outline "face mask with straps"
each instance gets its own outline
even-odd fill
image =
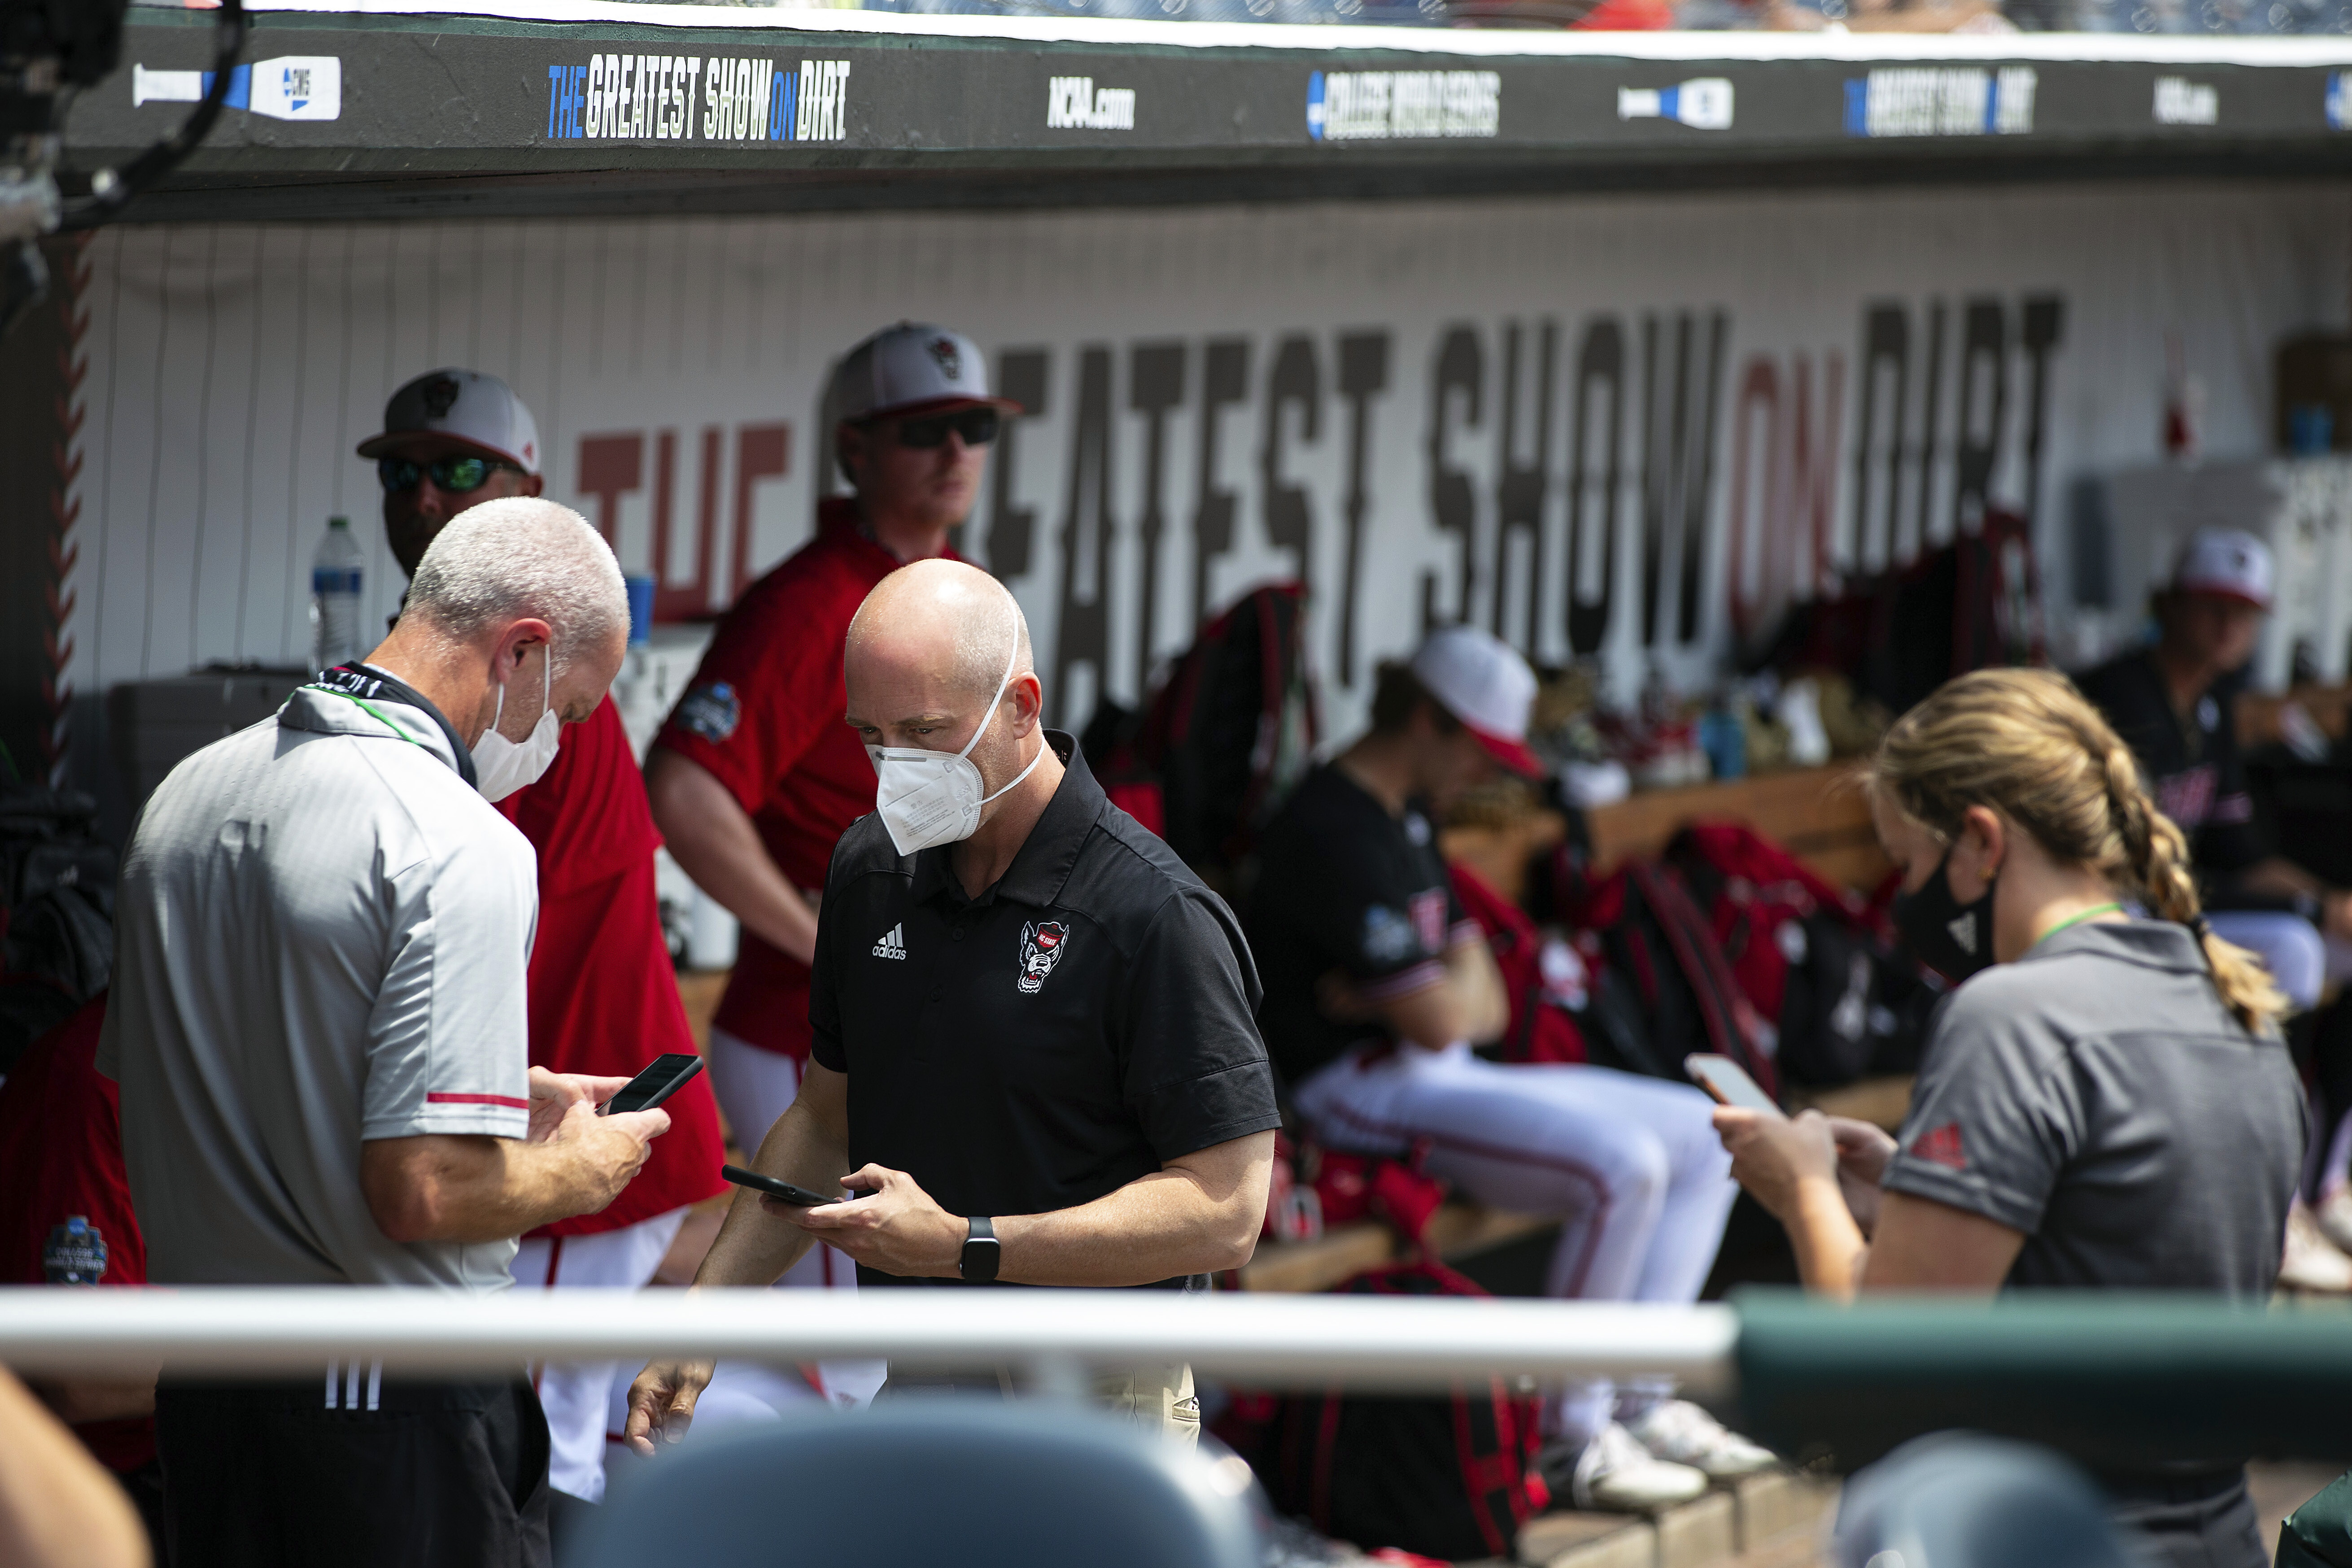
[[[990,727],[1017,664],[1020,640],[1016,634],[1012,655],[981,726],[961,749],[954,754],[926,749],[869,746],[866,748],[877,776],[877,808],[898,853],[908,856],[927,848],[967,840],[978,831],[982,807],[1022,783],[1043,759],[1047,747],[1041,742],[1037,754],[1010,782],[992,793],[986,793],[984,778],[969,755]]]

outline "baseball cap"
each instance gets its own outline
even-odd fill
[[[356,450],[362,458],[382,457],[392,445],[404,440],[425,435],[457,442],[489,456],[512,462],[534,476],[541,473],[538,431],[530,412],[502,380],[486,373],[446,367],[417,377],[400,388],[386,403],[383,432],[362,443]]]
[[[1408,664],[1423,688],[1466,727],[1498,763],[1522,775],[1540,777],[1544,766],[1526,744],[1528,725],[1537,690],[1537,678],[1524,659],[1506,643],[1477,628],[1456,624],[1430,631]]]
[[[2208,528],[2196,529],[2184,548],[2174,575],[2175,591],[2231,598],[2269,612],[2274,601],[2275,565],[2271,550],[2260,538],[2241,529]]]
[[[990,394],[984,356],[970,337],[933,324],[904,321],[875,333],[850,350],[835,370],[828,396],[833,423],[853,423],[878,415],[983,402],[1018,413],[1019,404]]]

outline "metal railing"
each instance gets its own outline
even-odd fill
[[[1274,1388],[1349,1387],[1399,1392],[1441,1389],[1462,1378],[1561,1380],[1663,1373],[1702,1393],[1728,1392],[1738,1320],[1732,1309],[1475,1299],[1399,1299],[1051,1290],[864,1291],[847,1300],[815,1291],[515,1290],[487,1297],[378,1288],[32,1289],[0,1289],[0,1361],[28,1371],[69,1372],[163,1363],[180,1373],[306,1374],[331,1361],[362,1357],[395,1371],[458,1373],[512,1367],[528,1361],[702,1356],[787,1364],[876,1357],[918,1371],[1013,1365],[1047,1386],[1062,1386],[1089,1368],[1187,1359],[1198,1375]]]
[[[1496,1378],[1520,1391],[1586,1378],[1665,1375],[1699,1398],[1735,1402],[1747,1430],[1786,1454],[1824,1448],[1853,1464],[1920,1432],[1965,1427],[2032,1438],[2117,1467],[2199,1457],[2346,1458],[2352,1448],[2340,1412],[2352,1406],[2352,1312],[2105,1292],[2025,1294],[1989,1302],[1919,1297],[1836,1307],[1783,1291],[1743,1295],[1734,1305],[1654,1306],[1513,1300],[1045,1290],[817,1291],[517,1290],[488,1297],[370,1288],[0,1288],[0,1361],[29,1373],[90,1374],[168,1366],[174,1375],[312,1375],[331,1362],[375,1361],[394,1374],[460,1374],[514,1369],[528,1362],[694,1356],[783,1364],[874,1357],[914,1372],[1006,1367],[1033,1393],[1076,1394],[1089,1371],[1182,1358],[1204,1379],[1275,1390],[1414,1393]]]

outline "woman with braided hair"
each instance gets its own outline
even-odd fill
[[[1866,785],[1878,837],[1903,876],[1895,917],[1916,954],[1956,984],[1933,1021],[1910,1112],[1899,1135],[1811,1113],[1791,1120],[1727,1108],[1715,1113],[1738,1178],[1788,1228],[1805,1284],[1843,1300],[1860,1291],[1984,1291],[2025,1287],[2200,1291],[2258,1301],[2272,1290],[2305,1137],[2303,1095],[2273,1020],[2283,1001],[2255,958],[2205,931],[2181,832],[2150,800],[2131,750],[2062,675],[2036,670],[1987,670],[1955,678],[1899,719],[1882,742]],[[2204,1458],[2152,1474],[2105,1477],[2120,1518],[2142,1531],[2157,1563],[2250,1568],[2265,1562],[2239,1461]]]

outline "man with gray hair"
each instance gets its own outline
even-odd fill
[[[517,1235],[540,1224],[603,1208],[640,1168],[666,1113],[595,1113],[625,1080],[552,1073],[526,1065],[526,972],[537,914],[531,849],[489,802],[532,779],[554,755],[559,725],[589,716],[623,661],[625,591],[608,548],[578,515],[551,502],[520,497],[477,506],[448,524],[424,556],[398,626],[365,662],[330,670],[275,716],[180,763],[149,800],[127,849],[118,896],[117,969],[98,1064],[120,1082],[123,1150],[154,1284],[379,1284],[477,1292],[505,1288]],[[547,1563],[547,1430],[529,1382],[386,1379],[379,1365],[349,1362],[288,1382],[162,1380],[156,1415],[174,1559],[183,1568],[314,1562],[512,1565]]]
[[[798,1096],[770,1129],[751,1163],[764,1176],[845,1199],[804,1208],[739,1193],[697,1284],[769,1285],[820,1238],[857,1260],[859,1288],[1040,1285],[1205,1290],[1207,1274],[1247,1262],[1263,1220],[1278,1114],[1270,1067],[1255,1026],[1256,972],[1234,916],[1160,841],[1107,800],[1069,735],[1042,728],[1043,694],[1018,607],[1002,585],[970,565],[933,559],[902,567],[870,592],[848,630],[845,658],[847,717],[878,775],[877,810],[850,826],[831,862],[814,938],[811,1062]],[[1165,1362],[1097,1377],[1097,1398],[1150,1429],[1196,1439],[1199,1417],[1188,1367]],[[632,1385],[626,1436],[645,1452],[688,1426],[709,1364],[657,1362]],[[883,1397],[942,1384],[893,1368]],[[1001,1373],[946,1383],[996,1391]]]

